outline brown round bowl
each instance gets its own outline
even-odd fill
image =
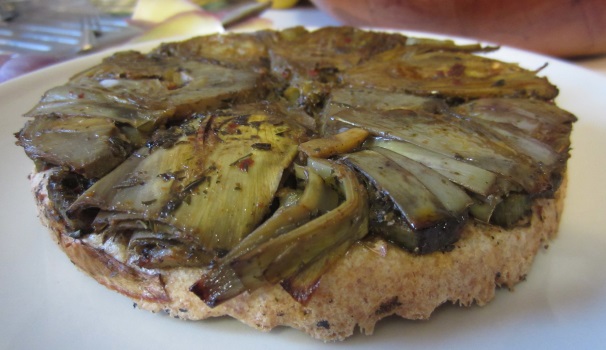
[[[325,11],[345,24],[349,25],[422,31],[477,39],[561,57],[569,57],[602,54],[606,52],[606,1],[602,0],[310,0],[320,9]]]

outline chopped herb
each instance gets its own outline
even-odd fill
[[[250,146],[254,149],[261,150],[271,150],[272,146],[270,143],[255,143]]]
[[[144,185],[146,182],[144,178],[143,179],[144,174],[139,172],[132,174],[131,175],[131,176],[120,183],[117,184],[113,186],[113,188],[118,189],[132,187],[139,185]]]
[[[252,158],[252,153],[250,153],[238,159],[229,165],[232,166],[237,166],[240,170],[244,172],[248,172],[248,169],[254,164],[254,160]]]

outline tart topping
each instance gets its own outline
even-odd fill
[[[68,239],[93,245],[130,271],[153,271],[155,276],[165,270],[180,267],[205,267],[206,273],[190,288],[211,307],[266,284],[280,284],[300,303],[309,300],[325,272],[357,241],[378,237],[418,255],[451,249],[466,222],[476,220],[508,228],[524,222],[533,198],[552,196],[564,174],[570,145],[569,136],[575,117],[552,104],[558,89],[532,71],[472,54],[495,49],[476,45],[458,46],[451,42],[410,38],[397,34],[377,33],[342,27],[309,32],[302,28],[244,34],[214,35],[163,45],[150,53],[120,52],[72,78],[66,85],[51,89],[27,115],[30,119],[16,138],[40,169],[54,168],[49,195],[71,233]]]

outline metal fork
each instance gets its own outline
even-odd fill
[[[85,53],[94,49],[97,43],[97,38],[101,37],[102,31],[98,15],[87,15],[82,17],[80,21],[81,34],[79,46],[80,45],[79,53]]]

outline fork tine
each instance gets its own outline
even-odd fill
[[[94,14],[96,15],[91,15],[89,18],[91,22],[93,32],[96,38],[102,36],[103,32],[101,22],[99,15]]]
[[[80,19],[81,36],[80,37],[80,46],[79,53],[84,53],[89,51],[93,49],[96,43],[95,42],[96,35],[95,35],[93,27],[90,16],[85,16]]]

